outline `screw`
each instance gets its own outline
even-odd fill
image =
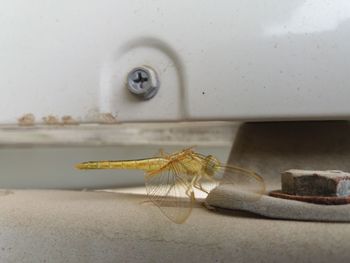
[[[157,73],[151,68],[147,66],[141,66],[143,67],[138,67],[131,70],[129,73],[127,77],[128,86],[128,90],[135,95],[144,100],[148,100],[155,96],[159,89],[160,85],[159,81],[157,77]]]

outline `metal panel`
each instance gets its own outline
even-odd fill
[[[350,50],[348,46],[350,33],[350,3],[344,0],[332,1],[305,0],[301,1],[274,0],[258,1],[222,1],[218,2],[206,0],[184,1],[85,1],[81,0],[43,1],[7,0],[0,3],[0,88],[0,123],[23,123],[30,117],[28,122],[54,124],[69,120],[73,122],[104,122],[127,121],[217,119],[265,120],[278,119],[335,119],[348,118],[350,114],[349,83]],[[158,73],[161,84],[158,94],[151,100],[141,101],[126,90],[126,77],[131,68],[147,64]]]

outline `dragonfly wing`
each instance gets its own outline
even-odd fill
[[[263,178],[252,170],[247,169],[236,166],[230,165],[221,166],[218,172],[218,176],[222,175],[220,182],[220,187],[224,187],[230,191],[234,191],[242,200],[247,201],[255,201],[259,200],[266,190],[265,184]]]
[[[219,182],[216,178],[211,177],[204,174],[203,174],[198,181],[194,186],[195,187],[203,192],[208,194],[209,193],[215,188],[218,186]]]
[[[161,169],[158,174],[154,172],[145,176],[145,183],[148,196],[153,203],[158,207],[159,207],[163,214],[167,216],[171,220],[176,223],[183,223],[187,219],[191,212],[194,202],[194,194],[188,176],[180,171],[176,165],[177,164],[169,164]]]

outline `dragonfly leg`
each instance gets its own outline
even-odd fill
[[[205,174],[198,176],[195,182],[194,187],[208,194],[209,194],[210,191],[203,188],[202,183],[200,181],[201,178],[204,178],[213,183],[215,184],[213,185],[217,185],[218,181],[213,178],[212,177]],[[211,186],[210,189],[216,188],[215,187],[215,186]]]
[[[187,196],[191,197],[193,194],[193,189],[196,178],[196,176],[194,176],[191,181],[189,186],[185,193]],[[191,193],[190,195],[190,191],[192,191]]]
[[[197,189],[202,191],[208,194],[209,194],[209,192],[203,188],[200,182],[199,182],[202,177],[202,175],[198,175],[197,177],[196,175],[193,186]]]
[[[192,191],[192,187],[188,187],[188,188],[185,193],[188,197],[191,197],[191,193],[194,193],[190,191]]]
[[[194,185],[195,188],[201,191],[207,193],[205,194],[209,194],[209,192],[202,187],[201,184],[197,184],[199,185]]]

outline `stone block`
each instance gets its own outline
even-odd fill
[[[346,196],[350,195],[350,174],[342,171],[334,170],[324,171],[291,169],[283,172],[281,177],[282,181],[282,192],[288,194],[292,195],[309,196]]]

